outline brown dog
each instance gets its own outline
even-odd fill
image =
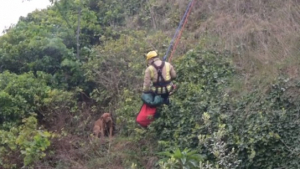
[[[113,121],[110,113],[104,113],[94,124],[93,132],[94,136],[99,137],[99,133],[101,138],[103,138],[105,135],[105,131],[108,131],[109,129],[109,138],[111,138],[113,133]]]

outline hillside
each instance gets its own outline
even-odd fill
[[[4,35],[0,37],[0,168],[7,169],[13,168],[78,169],[143,169],[202,168],[200,169],[300,168],[299,125],[300,78],[299,74],[300,4],[297,0],[257,0],[235,0],[229,1],[195,0],[177,48],[171,61],[177,73],[176,84],[178,88],[175,94],[170,97],[171,105],[158,107],[159,116],[146,130],[136,124],[135,119],[142,105],[141,94],[146,63],[144,56],[149,50],[157,50],[160,57],[164,56],[189,1],[177,0],[162,1],[158,0],[49,0],[54,4],[46,10],[32,12],[25,17],[21,17],[17,25],[8,29]],[[114,137],[110,140],[106,138],[104,142],[92,136],[94,122],[105,112],[112,112],[115,123]]]

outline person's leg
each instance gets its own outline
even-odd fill
[[[170,103],[169,98],[169,94],[164,94],[160,96],[164,99],[164,103],[163,104],[169,105]]]
[[[154,119],[156,119],[160,117],[160,115],[161,107],[157,107],[156,109],[156,113],[154,115]]]

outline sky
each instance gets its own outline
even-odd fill
[[[47,6],[51,5],[50,1],[48,0],[29,0],[31,1],[23,0],[0,0],[0,35],[2,35],[2,31],[6,28],[4,27],[8,27],[12,24],[16,24],[18,21],[20,16],[27,16],[27,14],[35,10],[36,9],[42,9],[47,8]]]

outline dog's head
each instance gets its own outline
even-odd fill
[[[110,113],[105,113],[101,116],[105,122],[112,122],[112,119]]]

